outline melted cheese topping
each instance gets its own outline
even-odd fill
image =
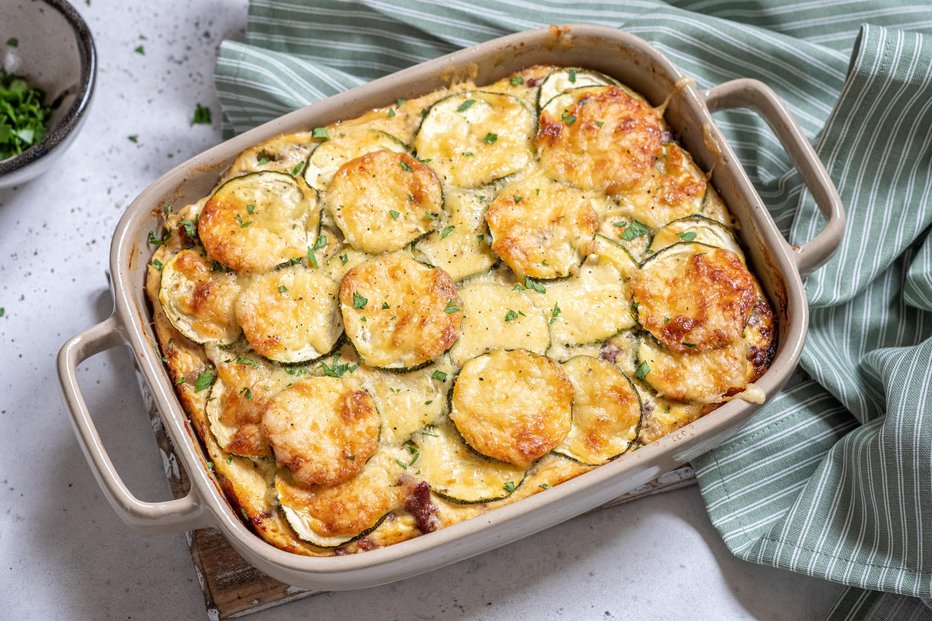
[[[182,250],[164,264],[159,292],[159,300],[166,315],[176,329],[188,338],[197,343],[217,342],[225,344],[235,341],[241,333],[234,314],[234,304],[240,291],[240,287],[235,274],[215,270],[208,258],[196,250]]]
[[[459,292],[463,307],[462,335],[449,353],[457,366],[462,366],[470,359],[489,351],[506,348],[519,344],[525,349],[538,354],[545,354],[550,344],[550,335],[545,317],[531,302],[530,295],[504,284],[489,282],[467,283]]]
[[[601,190],[610,195],[622,193],[637,185],[645,174],[652,168],[662,149],[661,135],[662,118],[648,103],[632,97],[618,86],[577,88],[553,99],[541,111],[536,142],[541,164],[549,176],[584,190]]]
[[[518,172],[531,162],[532,156],[531,143],[535,126],[534,114],[522,101],[512,96],[484,91],[472,91],[453,95],[431,107],[415,139],[415,148],[420,160],[430,160],[432,166],[448,183],[467,188],[476,187]]]
[[[277,172],[249,173],[228,181],[213,194],[204,207],[198,221],[199,237],[209,255],[229,268],[245,272],[264,272],[293,258],[304,256],[316,235],[319,223],[316,194],[299,179]]]
[[[367,154],[346,163],[335,174],[326,195],[326,205],[349,245],[370,254],[403,249],[407,244],[432,230],[441,213],[442,193],[439,180],[432,170],[409,155],[384,150]]]
[[[453,280],[441,269],[425,267],[404,253],[395,253],[368,260],[348,271],[342,280],[340,291],[341,310],[347,335],[367,365],[379,367],[398,368],[411,368],[436,359],[450,348],[459,337],[462,314]]]
[[[488,208],[485,217],[493,240],[491,248],[515,273],[519,279],[529,276],[548,279],[566,276],[580,264],[599,225],[598,215],[593,205],[597,201],[594,196],[535,175],[506,186]]]
[[[652,338],[643,338],[638,351],[639,370],[645,382],[660,396],[676,401],[709,404],[721,402],[730,396],[746,388],[752,368],[747,358],[748,346],[744,340],[739,339],[722,348],[705,351],[691,351],[681,353],[659,346]]]
[[[727,250],[691,242],[674,245],[659,253],[644,265],[642,270],[632,282],[633,297],[638,306],[638,322],[664,345],[675,352],[706,351],[726,346],[740,337],[757,298],[754,279],[737,256]]]
[[[459,432],[470,446],[481,454],[519,466],[526,466],[559,445],[570,430],[573,393],[572,385],[558,364],[547,358],[522,349],[500,350],[474,358],[465,364],[457,377],[452,396],[450,416]]]
[[[456,188],[448,188],[445,193],[444,211],[433,233],[417,243],[416,252],[427,260],[430,264],[447,272],[457,281],[487,271],[497,262],[489,246],[490,240],[483,215],[487,207],[486,200],[491,200],[491,193],[483,190],[467,190]]]
[[[637,437],[641,416],[641,404],[640,399],[631,381],[610,363],[588,356],[577,356],[563,363],[563,369],[574,387],[573,422],[568,435],[556,451],[586,464],[598,465],[616,457],[628,450]]]
[[[260,171],[274,171],[290,174],[300,172],[313,149],[318,146],[319,141],[313,138],[310,132],[301,132],[293,134],[278,135],[242,152],[234,161],[225,175],[226,180],[251,172]]]
[[[236,317],[252,349],[263,356],[279,362],[294,363],[316,359],[332,350],[343,330],[338,300],[339,285],[319,272],[297,265],[255,277],[239,296],[236,307]]]
[[[303,485],[333,485],[347,480],[359,473],[366,462],[376,451],[380,425],[380,418],[372,397],[365,391],[342,379],[329,377],[316,377],[299,381],[279,393],[271,402],[263,415],[262,424],[278,462],[289,468],[295,481]]]

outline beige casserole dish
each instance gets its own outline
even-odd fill
[[[702,92],[648,43],[613,28],[574,24],[511,35],[416,66],[290,113],[211,149],[175,168],[146,189],[129,207],[114,233],[110,259],[116,310],[107,320],[66,342],[57,361],[65,399],[82,449],[108,500],[126,523],[149,532],[173,532],[209,526],[219,529],[242,556],[267,574],[296,586],[326,590],[362,588],[405,578],[473,556],[549,527],[596,507],[721,443],[760,406],[734,400],[702,418],[638,450],[547,491],[429,534],[362,554],[318,558],[301,556],[278,549],[251,532],[235,513],[206,465],[206,458],[161,361],[143,286],[149,257],[148,232],[158,227],[159,208],[166,203],[185,204],[209,193],[219,175],[242,150],[278,134],[296,132],[351,117],[401,98],[412,98],[467,77],[482,85],[534,64],[587,67],[605,73],[638,90],[655,106],[669,99],[665,118],[701,168],[713,171],[712,180],[740,227],[738,232],[750,262],[774,308],[778,329],[777,353],[767,373],[755,384],[771,399],[795,370],[807,333],[808,309],[801,277],[829,259],[843,236],[844,220],[840,199],[821,162],[774,92],[757,80],[735,80]],[[78,386],[75,366],[90,356],[121,344],[130,345],[145,391],[150,392],[192,485],[187,497],[164,502],[141,502],[126,488],[103,447]],[[792,247],[782,238],[760,198],[711,117],[711,111],[746,106],[761,114],[785,145],[825,217],[826,227],[803,247]]]

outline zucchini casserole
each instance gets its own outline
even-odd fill
[[[534,66],[483,87],[468,81],[323,127],[273,138],[240,153],[209,195],[189,206],[164,206],[164,227],[149,234],[155,248],[145,283],[162,355],[216,479],[232,506],[259,536],[285,550],[310,556],[362,552],[415,537],[548,490],[674,431],[733,399],[760,400],[754,384],[771,362],[776,342],[774,314],[734,235],[735,222],[704,173],[667,127],[662,109],[608,76],[581,68]]]

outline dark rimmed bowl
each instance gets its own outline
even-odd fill
[[[96,80],[97,60],[93,38],[84,20],[72,6],[63,0],[0,0],[0,64],[7,72],[24,76],[30,84],[45,91],[47,105],[54,107],[45,137],[17,156],[0,161],[0,188],[21,184],[46,172],[69,147],[86,119]],[[17,40],[15,45],[9,45],[11,39]]]

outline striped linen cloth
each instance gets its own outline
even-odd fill
[[[809,376],[774,398],[730,441],[693,462],[711,519],[733,553],[748,561],[781,567],[849,585],[831,613],[831,619],[932,619],[932,235],[932,4],[851,0],[675,0],[628,0],[621,4],[560,0],[446,0],[441,3],[419,0],[252,0],[245,42],[225,41],[214,72],[226,132],[238,133],[296,108],[418,62],[509,33],[556,23],[596,23],[615,26],[650,41],[704,88],[738,77],[759,78],[780,93],[823,159],[846,204],[849,224],[844,245],[831,262],[808,279],[807,290],[812,311],[809,338],[800,363]],[[746,110],[715,114],[781,230],[797,245],[813,237],[823,222],[777,139],[761,119]]]

